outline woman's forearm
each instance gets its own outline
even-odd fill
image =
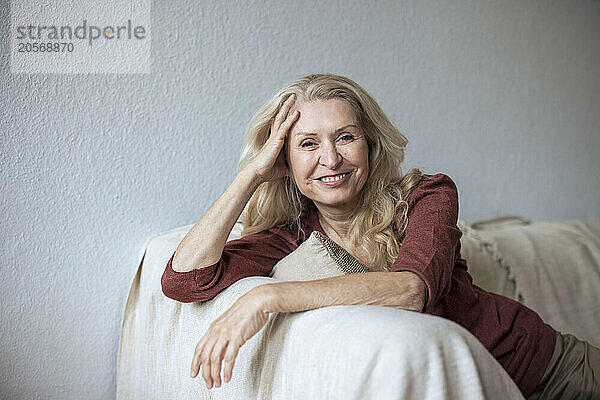
[[[219,260],[228,237],[232,229],[248,201],[260,183],[257,177],[249,170],[244,169],[238,173],[233,182],[186,235],[177,248],[172,263],[173,270],[177,272],[185,272],[210,266]]]
[[[407,271],[401,272],[372,272],[346,275],[330,278],[308,281],[298,281],[280,282],[263,285],[259,287],[265,290],[265,302],[264,311],[271,312],[296,312],[337,305],[373,305],[384,306],[421,312],[425,303],[426,285],[417,275]]]

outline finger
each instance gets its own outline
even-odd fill
[[[219,339],[216,343],[211,354],[211,377],[216,387],[221,387],[221,379],[220,375],[221,369],[222,358],[227,346],[228,340],[226,339]]]
[[[200,356],[201,358],[202,351],[205,345],[207,336],[206,335],[201,338],[201,339],[196,346],[193,359],[192,358],[191,369],[191,376],[192,378],[196,377],[199,371],[201,360]]]
[[[201,356],[202,370],[202,376],[206,383],[207,388],[211,388],[213,384],[213,381],[211,377],[211,356],[212,352],[216,339],[212,339],[206,344],[203,351]]]
[[[287,132],[288,133],[291,126],[297,120],[299,115],[299,110],[294,110],[296,111],[291,112],[283,123],[280,127],[280,131],[279,132],[283,137],[287,136]]]
[[[234,341],[230,341],[224,356],[223,363],[223,374],[224,382],[229,382],[232,376],[232,372],[239,349],[241,347],[239,343]]]
[[[278,132],[280,126],[283,121],[287,116],[290,108],[295,98],[295,94],[291,94],[282,105],[279,111],[276,116],[272,127],[275,128],[271,131],[274,132]]]

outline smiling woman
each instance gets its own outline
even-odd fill
[[[351,79],[331,74],[310,74],[289,84],[261,108],[249,123],[239,173],[228,188],[186,235],[167,264],[162,279],[163,294],[182,302],[207,301],[240,279],[254,275],[268,276],[278,262],[297,249],[314,231],[318,231],[363,264],[369,273],[351,274],[323,279],[271,283],[255,287],[240,298],[212,324],[197,344],[191,363],[191,376],[196,378],[200,369],[208,387],[221,386],[221,368],[224,381],[230,381],[238,349],[264,326],[270,313],[298,312],[336,305],[377,305],[430,314],[456,322],[478,339],[510,375],[526,398],[576,398],[581,392],[593,397],[597,394],[600,372],[600,350],[554,330],[533,311],[517,301],[485,290],[475,285],[460,254],[461,232],[458,228],[458,189],[452,180],[445,174],[425,175],[415,168],[403,176],[401,167],[407,140],[393,125],[372,97]],[[242,238],[226,242],[227,237],[241,214],[243,225]],[[429,326],[419,333],[428,336]]]

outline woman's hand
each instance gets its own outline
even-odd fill
[[[254,171],[261,183],[280,178],[285,176],[289,176],[290,172],[285,159],[285,154],[281,151],[290,128],[297,119],[299,115],[299,111],[289,112],[296,99],[296,95],[292,93],[284,103],[271,124],[269,136],[259,153],[246,166]]]
[[[202,366],[202,375],[209,390],[215,383],[215,387],[220,387],[221,383],[220,373],[221,369],[221,363],[223,360],[223,376],[225,383],[230,381],[234,364],[239,348],[259,331],[268,321],[269,313],[263,310],[266,296],[255,288],[243,295],[224,313],[218,318],[212,322],[207,331],[197,344],[191,366],[191,378],[197,377],[201,364]]]

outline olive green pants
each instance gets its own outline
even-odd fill
[[[527,400],[550,400],[559,399],[563,400],[580,399],[600,399],[600,350],[585,341],[581,341],[571,334],[564,334],[557,331],[557,340],[553,354],[542,379],[535,392]]]

